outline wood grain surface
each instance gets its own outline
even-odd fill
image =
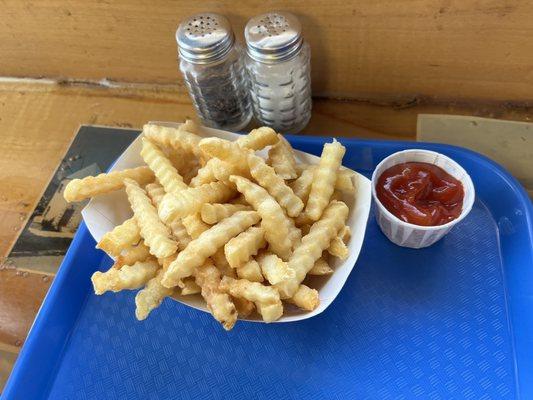
[[[176,59],[175,29],[184,17],[202,11],[212,11],[227,15],[240,39],[247,19],[262,12],[280,9],[294,12],[302,22],[305,36],[312,46],[313,91],[315,96],[386,100],[417,96],[428,96],[439,99],[463,100],[467,99],[522,103],[532,100],[533,84],[533,2],[526,0],[356,0],[279,0],[259,1],[207,0],[199,2],[187,0],[114,1],[54,0],[47,1],[3,0],[1,6],[2,24],[0,28],[1,55],[0,70],[4,76],[33,77],[56,77],[97,80],[105,78],[119,82],[173,83],[180,82]]]

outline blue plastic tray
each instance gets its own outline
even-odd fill
[[[477,191],[477,199],[471,214],[440,242],[430,248],[414,250],[397,247],[385,239],[371,216],[362,253],[341,294],[324,314],[302,322],[270,325],[239,322],[228,334],[208,315],[168,300],[144,322],[136,322],[134,315],[134,291],[96,297],[92,292],[89,278],[96,268],[108,268],[110,261],[94,248],[94,242],[84,225],[80,227],[21,352],[3,395],[3,399],[279,399],[294,398],[317,399],[413,399],[524,399],[533,397],[533,231],[531,202],[515,179],[493,162],[475,153],[455,147],[432,144],[342,140],[347,147],[346,165],[368,175],[380,160],[395,151],[416,147],[438,151],[455,159],[471,174]],[[290,137],[295,147],[316,154],[320,152],[324,138]]]

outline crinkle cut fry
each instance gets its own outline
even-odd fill
[[[170,288],[176,286],[182,278],[192,275],[194,269],[201,265],[230,239],[259,221],[260,217],[258,213],[254,211],[240,211],[211,227],[200,235],[197,239],[192,240],[183,251],[178,254],[175,261],[171,263],[163,278],[162,284]]]
[[[280,318],[283,313],[283,306],[279,296],[279,294],[275,288],[271,286],[265,286],[257,282],[253,282],[243,279],[238,280],[228,277],[223,277],[220,284],[220,288],[235,297],[241,297],[246,299],[255,303],[258,311],[265,322],[272,322]]]
[[[260,127],[251,131],[246,135],[240,136],[236,141],[237,145],[238,145],[242,148],[250,149],[255,151],[260,150],[267,146],[276,144],[279,140],[277,135],[275,131],[271,128],[267,127]]]
[[[258,263],[255,259],[249,259],[247,262],[240,266],[236,270],[237,276],[241,279],[245,279],[254,282],[263,282],[264,278],[262,274],[261,269]]]
[[[214,318],[221,323],[225,330],[232,329],[237,319],[237,310],[230,296],[219,288],[221,280],[221,275],[219,270],[207,259],[205,263],[195,269],[195,279],[201,289],[201,295],[205,300],[208,308],[211,312]]]
[[[222,182],[212,182],[198,187],[185,189],[177,193],[167,193],[162,200],[158,211],[160,217],[164,222],[168,223],[174,219],[184,217],[199,212],[203,204],[207,203],[222,202],[229,200],[235,194],[235,190]]]
[[[193,214],[183,219],[183,223],[188,233],[192,239],[196,239],[204,232],[210,228],[210,226],[201,220],[199,214]],[[225,257],[223,247],[221,247],[211,256],[210,256],[213,261],[218,269],[225,275],[232,276],[232,277],[236,276],[235,272],[230,266]]]
[[[125,180],[126,188],[126,192],[136,220],[140,230],[141,236],[144,240],[145,244],[149,247],[152,254],[158,258],[164,258],[169,256],[177,251],[177,243],[170,238],[170,230],[159,220],[156,209],[144,190],[134,181],[127,179]]]
[[[252,176],[261,186],[267,190],[286,211],[290,217],[297,217],[303,209],[304,205],[302,201],[285,182],[284,179],[277,175],[274,169],[265,163],[263,159],[253,154],[248,154],[248,165]]]
[[[152,124],[146,124],[143,128],[143,132],[144,136],[161,145],[167,147],[178,148],[176,149],[182,148],[198,157],[204,156],[198,146],[201,139],[201,137],[194,134],[183,129],[168,127]]]
[[[277,174],[285,180],[294,179],[298,177],[297,166],[293,150],[289,143],[282,135],[278,134],[279,142],[271,147],[268,154],[268,164],[273,167]]]
[[[206,223],[212,225],[232,215],[237,211],[250,210],[252,209],[252,207],[240,204],[236,204],[226,203],[225,204],[217,203],[209,204],[211,203],[207,203],[202,206],[200,213],[202,220]]]
[[[227,260],[232,268],[238,268],[247,262],[252,256],[257,254],[258,250],[266,245],[266,242],[264,238],[264,232],[262,228],[258,227],[251,227],[241,233],[227,242],[224,247],[224,252]]]
[[[325,210],[320,220],[313,224],[308,234],[302,238],[300,245],[297,247],[289,260],[289,266],[295,273],[294,277],[283,281],[276,285],[282,298],[291,298],[296,292],[300,284],[305,278],[306,274],[312,269],[315,263],[321,256],[323,251],[328,248],[332,239],[337,236],[338,232],[343,228],[349,212],[348,207],[343,202],[337,201],[332,201]]]
[[[142,138],[142,145],[141,156],[154,173],[157,179],[167,193],[174,193],[188,188],[188,186],[184,183],[183,178],[169,160],[161,149],[155,144],[146,138]]]
[[[117,257],[121,254],[122,250],[131,246],[139,242],[141,239],[139,228],[134,216],[125,221],[121,224],[116,226],[113,230],[104,234],[96,247],[103,250],[110,256]]]
[[[116,292],[127,289],[136,289],[142,286],[155,275],[160,266],[155,259],[149,259],[149,260],[138,262],[132,265],[128,265],[124,266],[120,269],[112,268],[105,272],[96,271],[91,278],[94,288],[95,294],[99,295],[109,291]]]
[[[143,320],[147,318],[151,311],[160,306],[165,297],[171,296],[174,291],[161,285],[161,280],[163,275],[163,271],[161,268],[156,276],[149,280],[143,289],[138,292],[135,298],[136,309],[135,313],[137,320]]]
[[[332,143],[327,143],[324,145],[319,165],[314,171],[313,180],[310,191],[305,210],[305,214],[313,221],[317,221],[328,204],[333,193],[338,172],[341,165],[342,159],[346,151],[345,147],[334,139]]]
[[[63,195],[67,202],[74,202],[81,201],[88,198],[118,190],[124,187],[124,179],[128,178],[133,180],[142,185],[149,183],[154,180],[154,174],[146,165],[141,167],[133,168],[120,171],[114,171],[107,173],[103,173],[96,176],[90,176],[80,179],[74,179],[68,183],[64,190]]]
[[[265,240],[269,243],[271,250],[283,259],[288,259],[292,250],[292,243],[290,233],[292,233],[291,226],[292,221],[286,216],[281,207],[264,188],[251,182],[247,179],[239,176],[231,176],[230,181],[236,184],[237,190],[243,194],[252,207],[258,211],[262,218],[261,225],[265,233]]]
[[[143,261],[147,259],[151,256],[149,249],[144,243],[145,242],[141,240],[137,245],[129,247],[123,250],[121,255],[118,256],[112,267],[120,269],[123,265],[131,265],[139,261]]]

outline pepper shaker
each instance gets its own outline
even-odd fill
[[[288,12],[271,12],[252,18],[245,27],[245,36],[247,48],[246,66],[255,118],[262,124],[269,126],[278,131],[296,133],[305,127],[309,121],[312,107],[310,77],[310,46],[303,40],[301,26],[297,18]]]
[[[251,103],[246,80],[246,74],[244,66],[244,53],[241,47],[235,42],[235,38],[228,20],[223,16],[213,13],[202,13],[190,17],[180,24],[176,33],[179,57],[179,66],[182,73],[189,93],[198,114],[203,124],[211,127],[237,131],[243,129],[249,122],[252,116]]]

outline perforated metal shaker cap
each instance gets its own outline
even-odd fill
[[[203,64],[209,63],[217,60],[225,56],[231,49],[235,41],[233,32],[228,20],[224,16],[213,13],[201,13],[189,17],[180,24],[176,32],[176,38],[180,57],[192,63]]]
[[[255,60],[268,63],[274,63],[287,60],[293,57],[298,53],[302,46],[303,41],[301,33],[301,25],[296,17],[292,14],[288,12],[271,12],[251,18],[245,28],[245,36],[248,55]]]

